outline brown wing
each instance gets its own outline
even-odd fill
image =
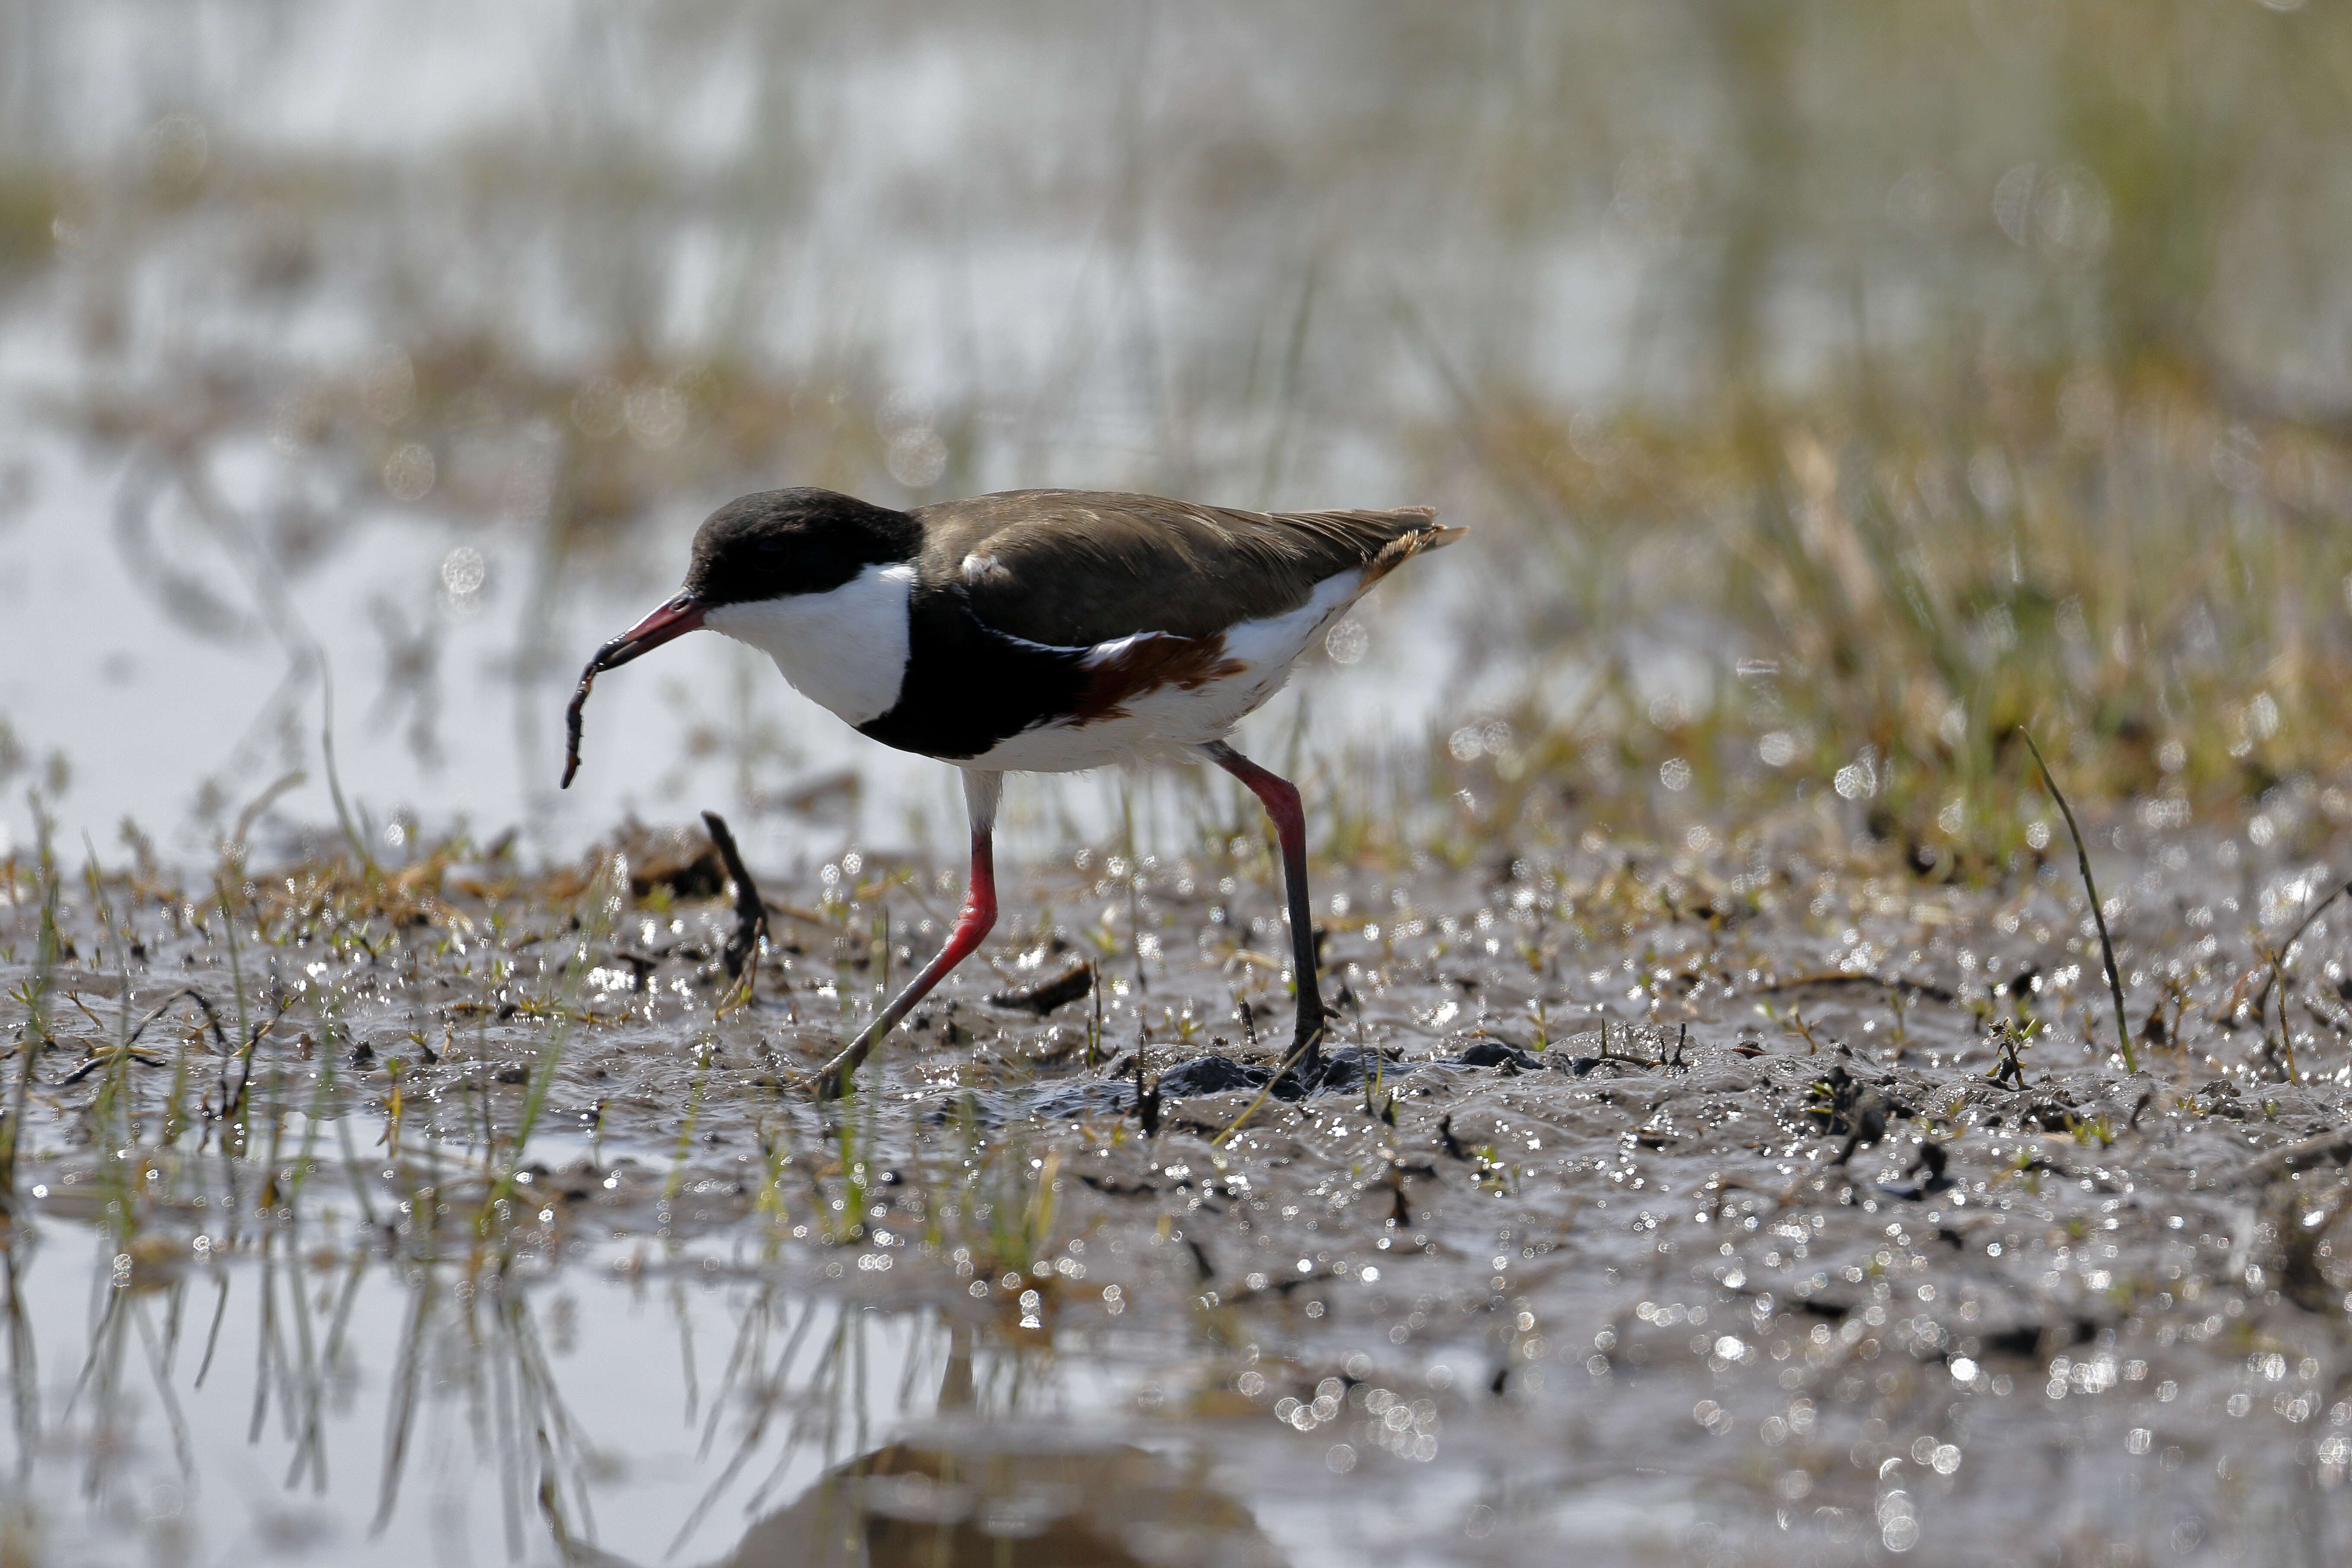
[[[1342,572],[1373,566],[1375,575],[1418,550],[1451,542],[1461,531],[1435,527],[1431,508],[1265,515],[1126,493],[1039,489],[992,494],[923,508],[919,513],[931,542],[919,567],[926,581],[959,581],[982,622],[1011,636],[1059,647],[1087,647],[1149,631],[1207,638],[1241,621],[1282,614],[1303,605],[1317,584]]]

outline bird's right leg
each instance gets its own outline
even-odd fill
[[[963,776],[971,829],[971,866],[965,903],[940,952],[819,1076],[817,1092],[819,1100],[839,1099],[847,1092],[852,1077],[871,1051],[945,975],[979,947],[995,921],[997,910],[992,863],[992,826],[1002,788],[1002,773],[964,770]]]

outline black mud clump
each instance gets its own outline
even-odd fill
[[[1509,1071],[1532,1071],[1539,1069],[1543,1064],[1536,1056],[1496,1039],[1476,1039],[1468,1043],[1454,1059],[1456,1065],[1478,1068],[1500,1068]]]
[[[1265,1088],[1274,1076],[1271,1069],[1214,1055],[1206,1055],[1180,1063],[1161,1074],[1158,1086],[1162,1096],[1171,1099],[1182,1099]]]

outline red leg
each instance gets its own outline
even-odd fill
[[[1296,975],[1297,1007],[1294,1048],[1298,1076],[1310,1086],[1320,1072],[1319,1042],[1326,1022],[1319,993],[1307,881],[1304,814],[1296,786],[1255,763],[1222,742],[1202,748],[1205,754],[1258,795],[1276,828],[1283,859]]]
[[[977,950],[996,921],[997,905],[992,866],[992,822],[1001,774],[967,774],[967,795],[972,818],[971,871],[965,902],[942,950],[854,1041],[824,1068],[817,1083],[819,1100],[841,1099],[861,1063],[919,1001],[954,968]]]

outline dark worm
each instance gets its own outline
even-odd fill
[[[624,636],[603,645],[585,667],[566,712],[567,745],[565,764],[560,787],[568,788],[578,771],[583,723],[583,710],[597,674],[608,667],[608,661],[613,654],[631,642],[631,637]]]

